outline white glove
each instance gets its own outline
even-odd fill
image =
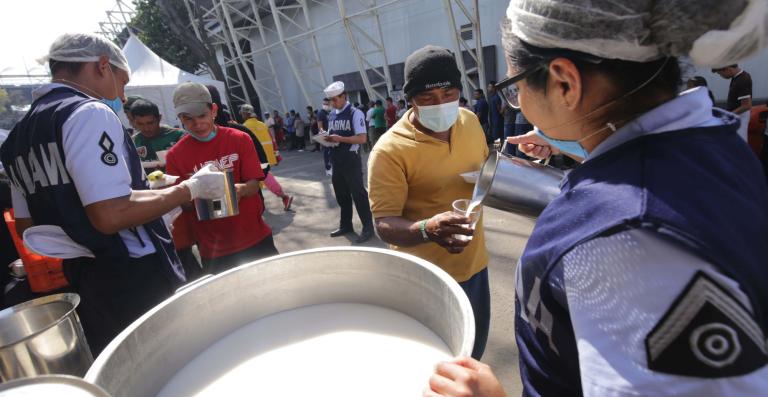
[[[223,173],[219,171],[213,164],[208,164],[193,175],[189,179],[182,182],[180,184],[188,187],[190,191],[192,199],[200,198],[203,199],[217,199],[225,196],[225,177]]]

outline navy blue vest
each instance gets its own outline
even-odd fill
[[[736,281],[751,302],[755,319],[765,334],[768,329],[768,197],[768,190],[757,159],[735,132],[735,125],[689,129],[645,136],[632,140],[581,165],[567,176],[560,195],[547,207],[538,219],[519,264],[515,327],[520,355],[522,380],[528,394],[550,396],[581,396],[578,356],[561,273],[553,270],[564,255],[577,245],[597,237],[636,228],[658,232],[674,243],[715,265],[720,272]],[[537,302],[544,306],[552,316],[542,316],[541,306]]]
[[[38,225],[48,224],[60,226],[72,240],[92,250],[97,262],[112,265],[126,262],[129,258],[128,250],[119,234],[106,235],[95,229],[89,221],[73,181],[65,165],[66,160],[62,140],[62,126],[77,107],[95,100],[67,87],[58,87],[36,100],[22,120],[17,123],[0,149],[0,157],[12,182],[18,190],[24,194],[33,222]],[[180,282],[186,280],[169,233],[161,218],[143,225],[151,240],[144,243],[154,245],[158,257],[165,263],[161,267],[172,282]],[[141,163],[130,136],[124,132],[124,140],[128,150],[128,167],[132,180],[131,187],[134,191],[148,189]]]
[[[354,136],[353,121],[353,113],[356,109],[351,105],[347,105],[345,109],[338,113],[332,111],[328,116],[328,133],[348,137]],[[332,148],[332,156],[335,157],[346,155],[350,152],[351,145],[347,143],[341,143],[337,146]]]

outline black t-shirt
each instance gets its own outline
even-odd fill
[[[481,98],[476,101],[474,108],[474,112],[478,117],[482,125],[487,125],[488,123],[489,105],[485,98]]]
[[[323,127],[327,132],[328,128],[328,112],[322,109],[320,109],[317,114],[317,121],[321,122],[323,126]]]
[[[752,95],[752,83],[751,76],[745,71],[743,71],[731,79],[727,102],[727,110],[731,111],[739,107],[742,99],[750,98]]]

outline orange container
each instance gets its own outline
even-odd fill
[[[63,273],[62,266],[62,259],[43,256],[33,253],[26,249],[21,238],[17,234],[15,226],[15,219],[11,210],[6,210],[3,215],[6,224],[12,237],[15,247],[23,263],[32,292],[43,293],[53,291],[65,287],[69,285]]]

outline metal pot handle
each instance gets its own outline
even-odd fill
[[[206,274],[193,281],[183,285],[175,290],[174,294],[177,294],[185,290],[206,280],[213,277],[213,275],[211,274]]]

